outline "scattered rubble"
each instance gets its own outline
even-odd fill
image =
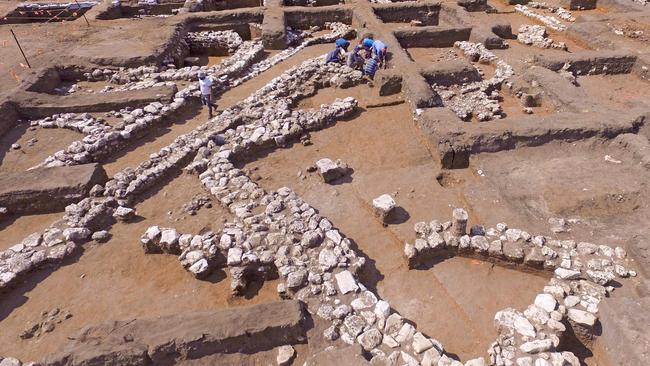
[[[487,50],[482,44],[463,41],[459,41],[453,45],[458,48],[474,62],[495,64],[496,68],[494,76],[490,79],[459,85],[446,86],[434,85],[432,87],[441,97],[444,105],[453,111],[462,121],[469,121],[472,117],[476,117],[480,121],[486,121],[503,117],[503,111],[499,103],[500,98],[499,93],[502,83],[506,82],[514,73],[512,67],[500,59],[493,53]]]
[[[476,225],[467,235],[466,228],[468,216],[464,209],[455,209],[451,221],[441,223],[437,221],[416,223],[414,228],[416,235],[415,244],[405,243],[404,253],[410,268],[420,267],[435,257],[450,255],[460,255],[492,261],[498,264],[553,272],[554,276],[523,313],[513,309],[500,310],[495,316],[495,324],[499,333],[497,339],[489,348],[489,364],[533,364],[540,359],[556,361],[564,365],[580,365],[578,358],[570,352],[555,352],[561,347],[562,333],[566,331],[567,319],[574,332],[584,337],[593,337],[599,302],[614,288],[608,286],[615,277],[624,278],[630,276],[631,271],[625,269],[628,264],[624,249],[570,240],[559,240],[539,235],[532,235],[523,230],[511,228],[502,223],[484,231]],[[552,223],[561,224],[563,220],[555,218]]]
[[[567,27],[561,21],[556,18],[552,16],[539,14],[529,9],[526,5],[516,4],[515,7],[515,11],[522,13],[524,15],[538,20],[550,28],[557,31],[565,31]],[[560,14],[566,14],[566,11],[564,11]],[[566,18],[566,15],[563,15],[563,18]]]
[[[545,27],[537,25],[522,25],[519,29],[517,37],[518,41],[524,44],[529,45],[540,48],[552,48],[556,49],[567,50],[567,45],[563,42],[555,43],[553,39],[549,37],[546,31]]]
[[[60,310],[59,308],[55,308],[49,311],[44,311],[41,315],[41,319],[35,322],[28,324],[25,329],[20,335],[20,338],[25,339],[29,339],[35,337],[37,338],[43,334],[54,331],[56,325],[72,317],[71,313],[65,310]]]

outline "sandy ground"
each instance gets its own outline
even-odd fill
[[[181,212],[182,205],[190,201],[193,196],[203,192],[196,177],[183,175],[176,178],[156,192],[151,198],[136,206],[140,221],[129,224],[118,224],[113,227],[111,240],[103,244],[87,246],[81,256],[48,275],[38,284],[26,284],[3,296],[1,303],[0,326],[4,331],[0,333],[0,354],[13,355],[22,359],[39,359],[49,353],[60,349],[77,330],[85,325],[116,319],[128,319],[136,317],[152,317],[196,310],[205,310],[245,304],[259,303],[278,300],[274,282],[268,282],[241,298],[230,298],[230,282],[225,271],[216,272],[204,281],[198,281],[185,271],[173,255],[145,255],[139,243],[139,236],[151,225],[174,227],[181,232],[198,233],[204,230],[217,230],[230,215],[217,205],[210,209],[203,207],[195,217]],[[48,311],[55,307],[70,311],[74,316],[63,322],[52,332],[35,339],[20,340],[19,333],[29,321],[37,320],[41,311]]]
[[[507,270],[474,260],[458,258],[445,261],[426,271],[409,271],[402,257],[404,241],[413,239],[413,226],[415,222],[434,219],[447,220],[452,207],[465,205],[458,193],[441,188],[434,177],[441,171],[431,160],[429,152],[420,142],[422,138],[410,119],[406,118],[407,105],[394,107],[364,110],[355,120],[339,122],[333,127],[312,134],[312,146],[293,145],[290,149],[278,150],[246,166],[265,188],[291,187],[355,241],[361,251],[369,258],[371,265],[364,275],[367,283],[376,284],[379,293],[404,315],[413,320],[423,332],[440,340],[448,350],[464,359],[478,355],[477,350],[484,349],[494,340],[495,332],[492,325],[494,312],[508,306],[521,308],[528,305],[535,294],[547,282],[544,278]],[[343,160],[355,170],[351,178],[333,186],[323,184],[318,177],[305,172],[305,168],[323,157]],[[396,200],[403,215],[402,219],[386,229],[371,215],[371,199],[385,192],[397,192]],[[361,106],[374,100],[364,97],[368,94],[365,85],[348,90],[325,89],[300,105],[305,107],[332,101],[334,97],[353,96],[361,101]],[[440,322],[440,314],[453,315]]]
[[[71,143],[82,139],[84,135],[74,131],[60,128],[52,129],[45,129],[38,127],[30,128],[28,123],[26,122],[19,125],[8,133],[0,137],[0,173],[17,172],[24,171],[40,164],[49,156],[60,150],[64,149]],[[13,149],[11,145],[16,143],[20,145],[20,149]]]
[[[343,231],[369,260],[361,278],[426,334],[441,341],[448,351],[464,360],[483,355],[497,333],[493,326],[493,313],[508,306],[523,310],[547,281],[547,277],[500,268],[477,260],[453,258],[436,263],[430,270],[408,270],[402,257],[404,242],[414,240],[413,224],[419,221],[447,220],[456,206],[468,209],[471,222],[492,226],[499,222],[549,236],[548,217],[571,217],[580,219],[564,237],[628,247],[648,234],[648,172],[635,164],[629,155],[598,142],[547,145],[473,157],[469,169],[442,172],[434,149],[412,120],[408,104],[374,109],[367,105],[397,98],[379,98],[367,84],[344,90],[328,88],[298,103],[298,108],[312,108],[340,97],[354,96],[361,107],[355,116],[311,135],[312,146],[297,145],[265,153],[240,165],[267,191],[288,185]],[[228,273],[219,271],[203,282],[193,279],[172,255],[144,255],[138,237],[151,225],[172,226],[183,232],[197,233],[218,229],[232,216],[216,203],[192,216],[182,211],[182,206],[203,191],[196,176],[179,174],[149,191],[136,206],[140,218],[132,223],[114,225],[108,243],[86,245],[83,251],[56,271],[42,270],[28,282],[0,297],[0,354],[33,361],[61,348],[80,326],[109,320],[148,317],[278,300],[275,281],[257,285],[243,298],[230,298]],[[15,27],[36,67],[52,62],[47,58],[68,47],[75,57],[89,58],[116,50],[112,57],[124,58],[150,55],[166,38],[170,32],[169,21],[153,18],[139,21],[119,20],[81,28],[80,22],[58,25],[23,25]],[[0,139],[0,173],[25,170],[83,136],[64,129],[30,130],[22,125]],[[134,167],[155,151],[207,121],[207,109],[196,107],[103,161],[109,176],[126,167]],[[614,108],[626,108],[644,99],[644,90],[632,75],[583,77],[578,80],[590,95]],[[255,78],[216,98],[220,110],[250,95],[280,73],[309,58],[325,54],[332,45],[317,45],[306,49]],[[62,213],[7,218],[0,223],[0,251],[60,218]],[[56,306],[73,314],[52,332],[28,341],[18,337],[28,323]],[[353,170],[351,176],[329,186],[305,169],[323,157],[344,160]],[[397,218],[385,228],[371,214],[371,200],[383,193],[393,194],[399,206]],[[10,88],[27,72],[19,66],[15,50],[0,53],[0,81]],[[510,41],[511,48],[494,52],[517,68],[522,67],[521,60],[542,51]],[[409,49],[409,53],[416,62],[426,63],[448,58],[453,49]],[[250,358],[228,356],[233,364],[266,364],[276,355],[270,351]],[[510,22],[515,32],[520,24],[535,24],[533,20],[517,14],[501,14],[488,17]],[[522,113],[515,99],[504,95],[503,107],[510,117]],[[597,342],[593,354],[585,359],[588,366],[604,366]],[[570,51],[588,49],[552,31],[554,40],[567,42]],[[639,281],[633,280],[613,295],[630,293]],[[309,353],[309,346],[298,346],[298,363]],[[620,165],[604,161],[607,153],[622,161]],[[616,88],[615,98],[605,95],[605,86]],[[9,148],[16,141],[23,147],[17,151]],[[542,107],[535,113],[553,113]],[[472,13],[478,20],[488,14]],[[43,32],[55,41],[42,40]],[[499,10],[513,10],[501,3]],[[218,57],[203,61],[214,64]],[[28,140],[38,139],[30,148]],[[7,39],[4,26],[1,40]]]

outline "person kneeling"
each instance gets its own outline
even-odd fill
[[[343,63],[346,57],[346,53],[350,42],[342,38],[340,38],[335,41],[335,49],[329,52],[326,57],[326,63],[330,63],[332,62],[339,63]]]

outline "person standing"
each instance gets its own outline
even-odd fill
[[[212,108],[217,106],[212,102],[212,88],[214,81],[211,77],[207,76],[207,75],[203,70],[198,73],[199,84],[199,88],[201,93],[201,103],[208,106],[209,112],[209,118],[213,118]]]

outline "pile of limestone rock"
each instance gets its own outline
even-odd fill
[[[551,6],[544,2],[537,2],[531,1],[526,5],[531,8],[542,9],[547,9],[552,13],[556,13],[561,19],[572,22],[576,20],[570,11],[565,9],[562,7],[555,7]]]
[[[231,53],[238,49],[243,42],[241,36],[236,32],[229,30],[225,30],[223,31],[212,31],[188,32],[185,37],[185,40],[189,47],[191,52],[196,52],[200,53],[212,49],[219,49]]]
[[[500,97],[499,91],[503,83],[514,74],[513,68],[484,47],[481,43],[475,43],[464,41],[458,41],[453,45],[458,48],[474,62],[494,64],[496,68],[495,74],[491,78],[475,82],[460,85],[444,86],[437,85],[433,86],[434,90],[440,95],[444,105],[453,111],[461,120],[468,121],[474,116],[480,121],[486,121],[503,117],[503,111],[499,103]]]
[[[552,29],[558,31],[565,31],[567,27],[559,20],[553,16],[540,14],[529,9],[526,5],[516,4],[515,7],[515,11],[519,12],[528,17],[536,19]],[[566,14],[563,11],[562,14]]]
[[[46,158],[43,165],[48,167],[57,166],[82,164],[97,161],[110,154],[124,147],[132,138],[140,136],[185,105],[185,98],[176,98],[173,102],[166,105],[159,102],[152,102],[143,108],[125,109],[118,112],[114,111],[110,113],[122,119],[118,126],[113,127],[99,121],[86,114],[77,117],[68,115],[55,116],[32,122],[45,127],[52,127],[61,125],[65,128],[75,129],[87,135],[81,140],[71,143],[65,150],[61,150]]]
[[[517,36],[517,40],[521,43],[532,46],[545,49],[551,48],[556,49],[567,50],[567,45],[563,42],[555,42],[548,35],[545,27],[538,25],[527,25],[525,24],[520,26]]]
[[[0,289],[9,286],[17,279],[25,275],[34,269],[42,268],[48,265],[57,265],[65,258],[74,252],[78,246],[90,240],[102,240],[108,234],[103,229],[109,226],[116,218],[112,217],[119,209],[117,200],[111,197],[88,197],[76,204],[72,204],[66,207],[63,219],[52,224],[42,232],[32,233],[23,240],[0,253]],[[98,195],[102,192],[94,187],[92,194]]]
[[[178,255],[182,266],[197,278],[203,278],[210,274],[214,267],[220,260],[218,256],[219,250],[214,234],[210,232],[202,235],[181,234],[172,228],[160,228],[157,226],[150,226],[141,237],[141,242],[145,253],[164,253]]]
[[[519,365],[579,365],[578,359],[570,352],[555,352],[561,348],[562,335],[570,325],[576,334],[588,343],[595,333],[599,302],[615,289],[609,284],[617,277],[623,278],[637,274],[627,269],[626,253],[623,248],[566,240],[558,240],[539,235],[532,235],[523,230],[510,228],[502,222],[486,230],[481,225],[474,225],[467,234],[467,212],[462,209],[454,209],[452,220],[441,223],[435,220],[429,223],[421,222],[415,224],[416,239],[413,244],[405,243],[404,253],[410,268],[423,266],[440,256],[459,255],[482,259],[517,268],[523,266],[529,270],[545,270],[553,272],[553,277],[535,298],[534,302],[523,313],[513,309],[506,309],[497,313],[494,320],[498,331],[497,340],[489,347],[490,364],[501,365],[515,362]]]
[[[74,131],[87,135],[89,135],[99,131],[103,132],[110,129],[110,127],[103,119],[94,117],[88,113],[83,113],[79,114],[73,113],[65,113],[61,114],[57,114],[42,119],[30,121],[30,126],[46,128],[62,128]]]

